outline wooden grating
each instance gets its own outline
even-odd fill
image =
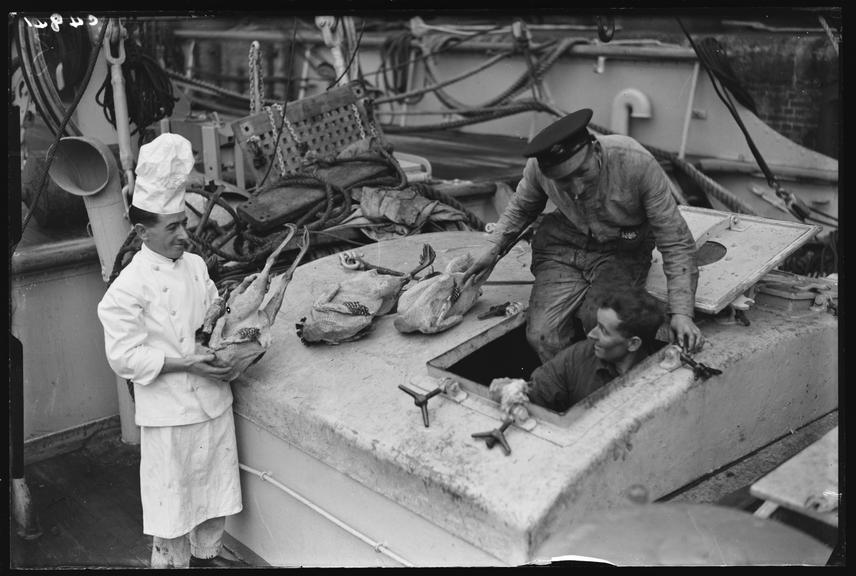
[[[278,175],[280,169],[274,146],[276,135],[282,125],[279,141],[286,174],[292,174],[301,167],[303,157],[309,150],[322,157],[334,157],[347,146],[365,137],[373,135],[383,139],[379,127],[370,120],[363,103],[366,91],[358,81],[324,93],[288,103],[286,107],[286,122],[282,124],[282,116],[275,106],[231,123],[235,140],[249,160],[258,182],[267,174],[270,162],[275,163],[271,170]]]

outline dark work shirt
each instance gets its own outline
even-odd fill
[[[563,412],[576,403],[619,375],[615,366],[596,357],[593,340],[587,339],[567,347],[532,373],[530,380],[529,398],[531,402],[557,412]]]
[[[617,241],[623,228],[649,225],[657,247],[662,254],[664,273],[667,279],[668,311],[693,316],[694,302],[698,278],[695,241],[671,193],[671,183],[655,158],[640,144],[631,137],[620,135],[597,136],[596,152],[601,162],[598,178],[585,189],[565,188],[543,174],[535,158],[528,159],[516,190],[489,239],[493,244],[504,245],[538,217],[550,199],[567,220],[569,227],[600,242]]]

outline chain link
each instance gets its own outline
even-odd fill
[[[282,105],[276,103],[275,105],[281,116],[283,120],[284,124],[296,145],[300,145],[301,141],[296,132],[293,126],[285,114]]]
[[[366,133],[363,125],[362,118],[357,107],[356,103],[352,103],[351,106],[357,125],[359,129],[361,139],[366,139]]]
[[[271,126],[273,138],[276,138],[278,130],[277,129],[277,124],[273,113],[273,109],[276,108],[294,138],[295,136],[289,122],[288,121],[284,114],[283,107],[278,103],[271,106],[266,106],[265,109],[267,112]],[[273,145],[277,152],[277,160],[279,169],[282,176],[284,177],[287,173],[282,151],[282,147],[274,140]],[[295,137],[295,143],[297,141]]]
[[[264,93],[263,72],[261,66],[262,55],[258,41],[253,41],[250,46],[248,67],[250,76],[250,113],[254,114],[261,111],[255,106],[258,101],[259,108],[264,100]]]

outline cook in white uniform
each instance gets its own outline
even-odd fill
[[[210,564],[220,551],[226,516],[240,512],[242,506],[230,384],[220,379],[232,368],[212,365],[214,354],[196,354],[194,332],[201,326],[205,312],[218,293],[201,256],[185,252],[189,242],[186,230],[185,185],[194,163],[190,141],[176,134],[163,134],[140,148],[129,218],[144,244],[108,289],[97,310],[104,329],[106,353],[110,367],[121,377],[134,381],[135,423],[141,427],[141,453],[140,474],[144,533],[153,536],[152,567],[183,567]]]

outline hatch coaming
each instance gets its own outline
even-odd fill
[[[492,404],[498,409],[499,405],[490,398],[489,387],[494,378],[520,378],[528,381],[532,371],[540,364],[538,357],[529,349],[525,339],[525,310],[507,318],[481,333],[427,362],[427,374],[440,380],[434,381],[430,380],[414,383],[423,393],[435,383],[442,386],[444,381],[455,381],[467,393],[473,394]],[[663,343],[659,343],[656,351],[642,361],[626,374],[615,379],[563,412],[559,412],[534,404],[527,404],[527,411],[539,422],[544,422],[562,428],[567,428],[580,418],[582,411],[593,406],[612,391],[620,388],[653,381],[676,368],[675,364],[661,364],[663,355],[660,349]],[[564,445],[561,435],[550,431],[535,431],[536,422],[517,423],[534,433],[559,444]],[[455,394],[452,398],[462,400],[462,394]]]

